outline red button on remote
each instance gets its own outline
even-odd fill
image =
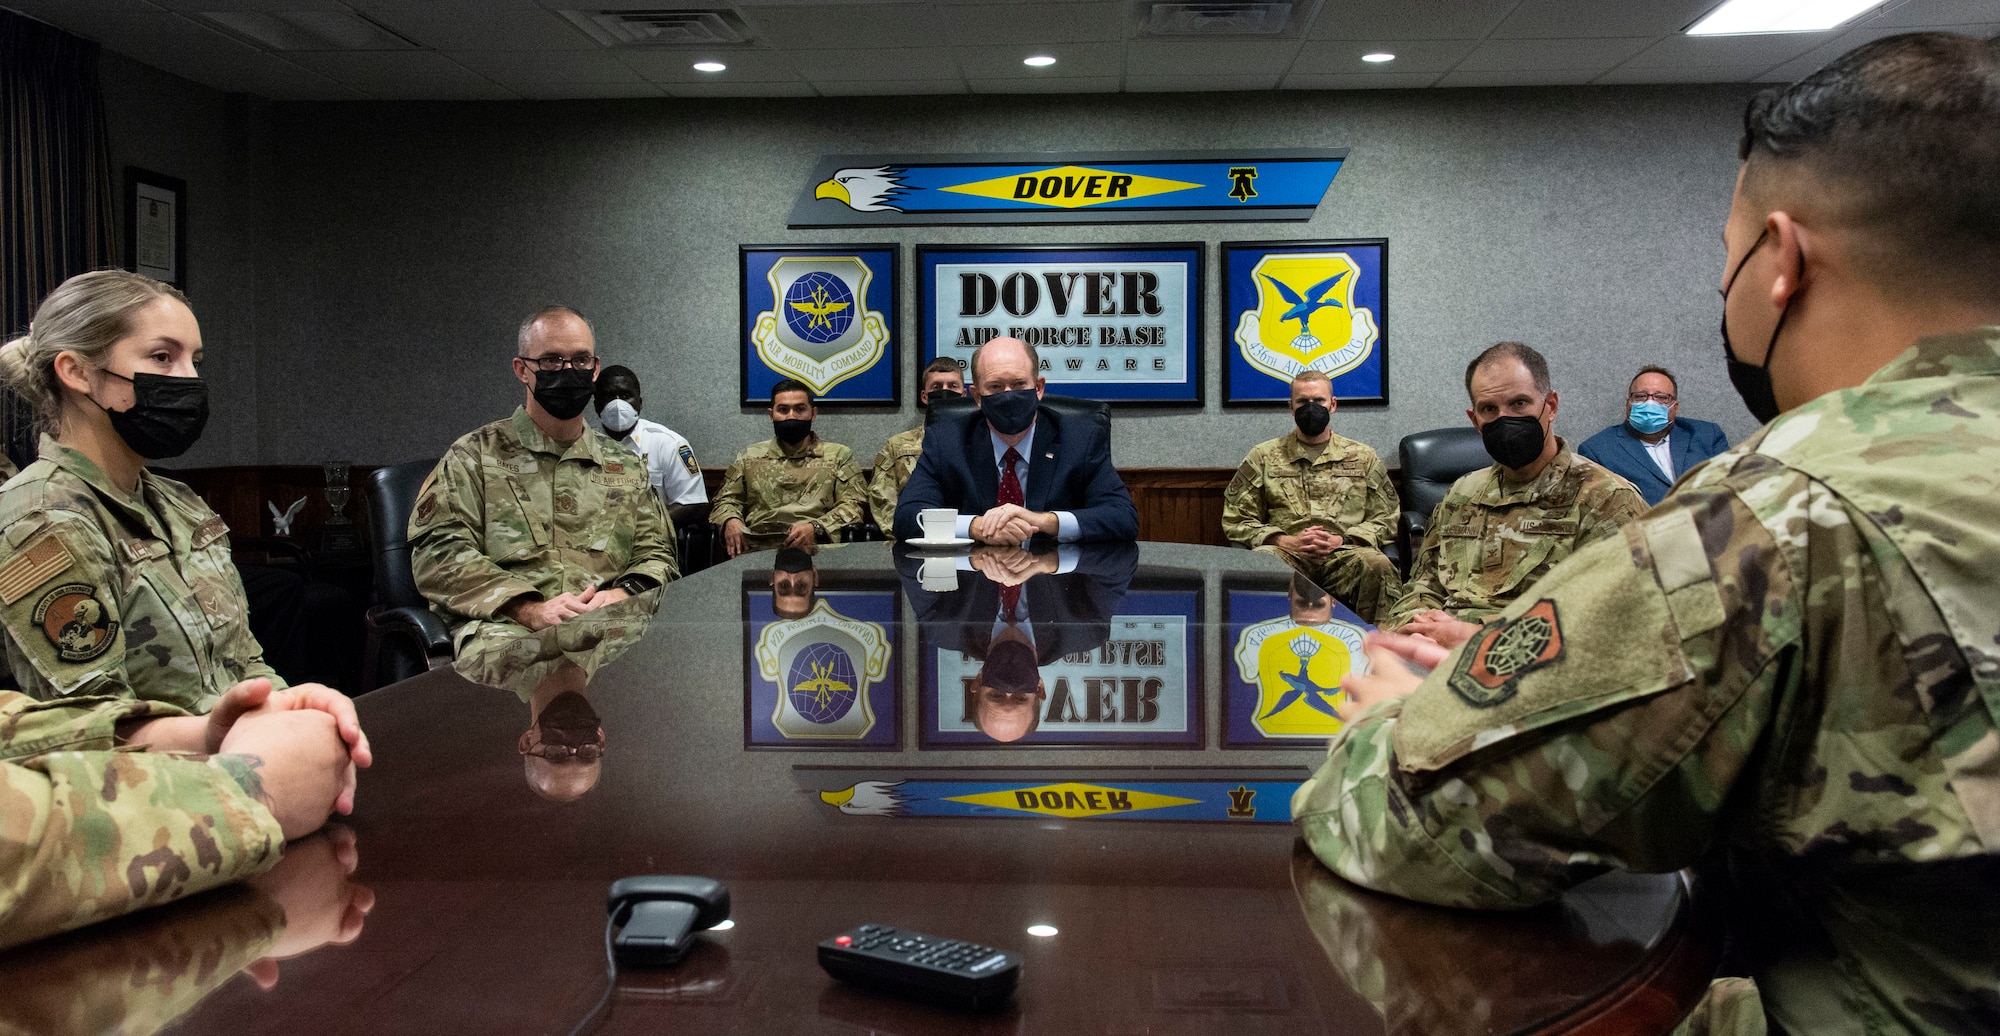
[[[836,944],[843,947],[848,946],[853,942],[852,937],[845,935],[840,935],[834,940]]]

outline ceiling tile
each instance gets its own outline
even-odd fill
[[[762,42],[786,50],[808,51],[823,48],[897,47],[926,47],[948,40],[936,11],[925,5],[849,4],[819,4],[808,6],[780,6],[748,8],[742,12]]]
[[[1127,36],[1124,5],[1116,2],[1073,2],[1069,3],[1025,3],[958,5],[938,9],[938,17],[949,40],[975,44],[1042,46],[1059,43],[1123,41]]]
[[[1621,63],[1652,42],[1649,38],[1621,38],[1553,39],[1524,40],[1520,39],[1484,41],[1459,65],[1461,71],[1574,70],[1592,68],[1601,71]]]
[[[469,4],[453,3],[370,11],[372,19],[426,47],[442,51],[488,50],[599,50],[599,44],[560,16],[543,9],[488,8],[476,2]]]
[[[1983,23],[1962,23],[1950,26],[1902,26],[1873,21],[1848,31],[1791,61],[1770,70],[1762,81],[1791,82],[1805,77],[1850,50],[1874,40],[1909,32],[1931,29],[1988,37],[2000,34],[2000,19]]]
[[[950,50],[943,48],[904,48],[871,50],[839,50],[819,49],[794,53],[793,60],[798,72],[813,82],[880,82],[936,80],[960,80],[960,71]]]
[[[973,78],[969,80],[972,92],[987,94],[1060,94],[1117,92],[1121,85],[1121,77],[1114,75],[1102,76],[1042,77],[1032,79],[1004,78],[989,79]]]
[[[1043,79],[1109,75],[1115,77],[1124,71],[1125,46],[1120,43],[1071,43],[1039,48],[1034,52],[1018,46],[975,46],[954,48],[961,68],[968,77],[994,79]],[[1023,65],[1023,58],[1032,53],[1042,53],[1057,58],[1057,65],[1041,68]]]
[[[1301,47],[1300,40],[1280,41],[1136,41],[1126,45],[1127,74],[1166,77],[1213,75],[1253,76],[1268,72],[1274,77],[1288,70]]]
[[[1393,42],[1379,41],[1309,41],[1302,48],[1290,70],[1293,75],[1310,74],[1438,73],[1453,69],[1478,46],[1478,42],[1469,40],[1410,40]],[[1396,59],[1377,66],[1360,60],[1362,55],[1378,51],[1396,54]]]
[[[1276,73],[1249,75],[1159,75],[1147,76],[1131,75],[1126,78],[1127,90],[1133,92],[1221,92],[1276,90],[1279,77]]]
[[[1761,64],[1738,66],[1637,67],[1629,64],[1608,71],[1591,81],[1595,85],[1610,85],[1724,83],[1753,82],[1771,66]]]
[[[1424,39],[1480,39],[1487,36],[1521,0],[1456,0],[1446,3],[1415,0],[1335,0],[1325,5],[1308,32],[1309,40]]]
[[[290,56],[300,65],[367,92],[399,98],[420,99],[511,99],[517,95],[436,53],[419,52],[390,52],[300,53]]]
[[[800,79],[787,82],[691,82],[662,84],[671,97],[818,97],[818,91],[810,84]]]
[[[1595,69],[1577,70],[1535,70],[1457,71],[1444,75],[1434,85],[1439,88],[1575,85],[1587,84],[1602,72]]]
[[[620,61],[615,54],[602,51],[471,51],[447,53],[447,57],[484,76],[513,86],[518,81],[580,83],[637,83],[642,81],[641,75]]]
[[[1284,78],[1280,88],[1288,90],[1388,89],[1429,87],[1441,77],[1437,72],[1378,72],[1368,73],[1304,74],[1294,73]]]
[[[1875,17],[1871,23],[1882,26],[1921,26],[1930,28],[1988,25],[2000,19],[1996,14],[2000,7],[1992,0],[1910,0],[1905,3]],[[1861,26],[1872,24],[1864,21]]]
[[[967,89],[962,80],[914,80],[900,81],[870,80],[866,81],[815,81],[815,85],[823,96],[910,95],[966,94]]]
[[[1678,32],[1717,5],[1719,0],[1525,0],[1491,33],[1493,38],[1523,38],[1544,39],[1659,35]]]
[[[658,85],[644,82],[606,83],[544,82],[540,83],[508,83],[510,87],[529,100],[605,99],[623,98],[658,98],[666,96],[666,91]]]
[[[1646,68],[1691,68],[1760,65],[1765,68],[1790,60],[1827,41],[1828,33],[1800,33],[1697,37],[1677,33],[1664,37],[1626,61],[1623,67]]]
[[[788,54],[771,51],[746,50],[715,53],[689,50],[629,49],[615,52],[620,61],[649,80],[662,83],[782,82],[799,80],[800,76]],[[724,63],[728,67],[724,73],[703,73],[692,68],[693,63],[711,57]]]

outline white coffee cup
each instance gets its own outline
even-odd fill
[[[956,564],[956,559],[947,556],[923,558],[920,570],[920,586],[927,592],[948,592],[957,590],[958,586]]]
[[[957,512],[952,508],[927,508],[919,511],[919,522],[925,539],[936,541],[955,539]]]

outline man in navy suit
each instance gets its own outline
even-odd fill
[[[1016,338],[1000,337],[988,341],[973,354],[969,387],[977,408],[948,414],[939,412],[925,436],[922,454],[898,501],[893,524],[896,539],[922,537],[919,511],[950,506],[959,512],[956,534],[988,543],[1018,545],[1038,535],[1062,542],[1132,540],[1138,536],[1136,509],[1111,460],[1108,425],[1093,414],[1060,413],[1042,403],[1045,387],[1035,349]]]
[[[1628,388],[1627,421],[1598,432],[1583,443],[1578,452],[1630,481],[1640,492],[1649,506],[1658,504],[1678,478],[1694,466],[1725,451],[1729,445],[1721,428],[1713,423],[1678,417],[1677,383],[1670,371],[1661,366],[1643,366]]]

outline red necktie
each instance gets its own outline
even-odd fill
[[[1003,471],[998,488],[998,503],[1002,505],[1011,504],[1024,507],[1024,497],[1021,484],[1016,471],[1016,467],[1022,459],[1016,448],[1009,447],[1003,457],[1002,462]]]
[[[1002,620],[1011,625],[1018,625],[1021,619],[1017,611],[1021,595],[1021,586],[1019,584],[1002,587],[1000,591],[1000,599],[1003,609]]]

